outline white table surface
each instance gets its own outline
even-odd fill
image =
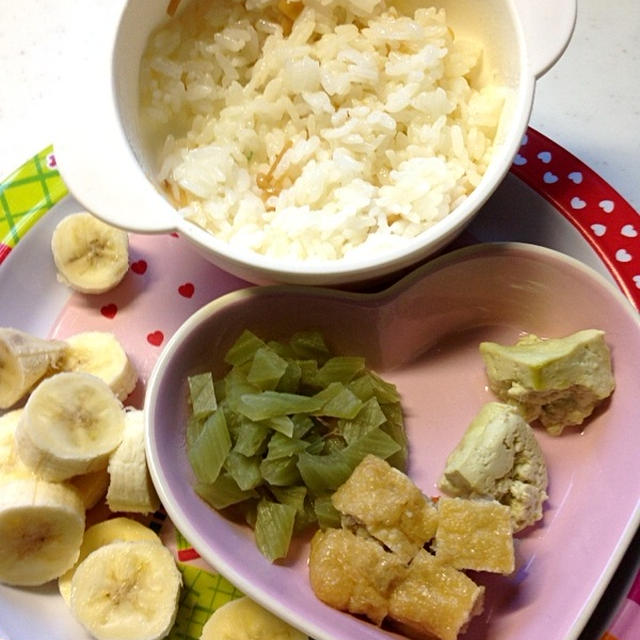
[[[637,0],[578,0],[578,19],[573,37],[563,57],[538,81],[531,125],[577,156],[598,173],[638,210],[640,210],[640,5]],[[83,48],[91,44],[91,34],[82,34],[78,15],[85,11],[89,2],[98,11],[112,11],[122,0],[82,0],[83,10],[78,12],[79,0],[0,0],[0,180],[50,143],[57,110],[64,108],[66,96],[59,89],[65,74],[64,55],[82,55]],[[599,637],[599,627],[611,612],[613,602],[605,602],[598,614],[600,622],[595,623],[580,637],[589,640]]]

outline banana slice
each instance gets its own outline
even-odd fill
[[[138,378],[138,374],[133,364],[116,336],[110,332],[94,331],[89,331],[72,335],[65,340],[67,346],[58,368],[64,371],[80,371],[92,374],[102,379],[107,383],[119,400],[124,401],[135,388]]]
[[[282,620],[247,597],[243,596],[227,603],[215,610],[203,627],[200,640],[308,640],[307,635],[301,632]]]
[[[34,478],[36,477],[32,470],[23,463],[18,454],[15,439],[15,431],[23,413],[23,409],[21,408],[6,413],[0,416],[0,485],[8,481],[21,478]]]
[[[58,280],[81,293],[96,294],[103,293],[118,285],[128,271],[128,237],[127,232],[108,225],[86,211],[69,215],[61,220],[54,230],[51,241],[51,248],[55,264],[58,271]]]
[[[134,541],[145,540],[161,544],[160,537],[148,527],[135,520],[125,517],[116,517],[95,524],[87,528],[84,535],[77,560],[73,567],[58,578],[58,588],[67,605],[71,606],[71,585],[73,576],[77,567],[89,554],[101,547],[119,541]]]
[[[62,355],[65,347],[63,342],[55,340],[45,340],[16,329],[3,326],[0,330],[0,409],[9,408],[25,396],[31,389],[57,362]]]
[[[125,414],[125,427],[121,443],[109,458],[108,469],[110,480],[107,492],[107,503],[112,512],[126,512],[147,514],[156,511],[160,505],[159,500],[148,470],[146,459],[144,436],[144,414],[142,410],[128,409]]]
[[[45,480],[58,481],[106,467],[111,453],[121,441],[124,428],[124,409],[106,383],[93,375],[80,372],[61,372],[45,380],[31,393],[15,433],[18,454],[25,464]]]
[[[171,552],[165,547],[150,540],[112,542],[90,553],[78,566],[71,581],[71,610],[80,623],[98,640],[157,640],[166,636],[172,628],[176,618],[182,579]]]
[[[105,495],[108,488],[109,480],[109,475],[107,469],[103,468],[92,472],[71,477],[68,482],[78,493],[83,503],[86,510],[93,509]]]
[[[77,559],[84,531],[85,519],[84,507],[74,490],[62,483],[51,483],[33,478],[24,478],[8,482],[0,486],[0,582],[21,586],[38,586],[56,578],[72,566]]]

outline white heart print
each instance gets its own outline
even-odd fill
[[[629,262],[632,260],[632,256],[624,249],[620,249],[616,252],[615,256],[616,260],[623,263]]]
[[[635,284],[636,288],[640,289],[640,275],[634,275],[633,277],[633,281]]]
[[[627,224],[622,227],[621,231],[621,235],[626,236],[624,237],[632,238],[637,237],[638,233],[632,224]]]
[[[552,157],[552,154],[548,151],[542,151],[537,154],[537,158],[543,162],[543,163],[547,164],[551,161]]]
[[[517,154],[513,160],[513,164],[517,166],[521,166],[527,163],[527,159],[523,156],[521,154]]]
[[[552,184],[557,182],[559,178],[556,175],[549,171],[548,171],[544,174],[543,179],[543,181],[547,184]]]
[[[582,209],[586,206],[586,202],[580,198],[576,196],[575,196],[571,199],[570,204],[573,209]]]
[[[614,202],[610,200],[603,200],[598,203],[598,206],[606,213],[611,213],[614,209]]]
[[[605,235],[607,229],[605,225],[599,224],[595,223],[597,224],[590,225],[593,232],[597,237],[601,237]]]
[[[579,171],[575,171],[568,174],[568,178],[575,184],[581,184],[583,180],[583,176],[581,172]]]

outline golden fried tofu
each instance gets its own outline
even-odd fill
[[[349,518],[357,525],[363,526],[369,534],[381,542],[407,562],[434,536],[437,526],[438,512],[433,504],[405,474],[396,469],[381,458],[368,454],[352,473],[348,480],[333,494],[332,501],[337,510],[346,516],[345,524],[349,524]]]
[[[394,586],[407,574],[407,567],[396,555],[387,551],[376,541],[344,529],[328,529],[314,533],[311,543],[309,562],[309,574],[311,586],[315,594],[320,600],[337,609],[355,614],[367,616],[370,620],[379,625],[387,615],[389,596]]]
[[[438,503],[439,521],[435,539],[436,558],[443,563],[458,569],[467,569],[507,574],[512,573],[515,567],[514,546],[509,508],[494,500],[451,498],[442,496]]]
[[[462,572],[450,566],[444,565],[426,550],[420,550],[411,563],[405,579],[393,590],[389,602],[389,616],[413,635],[424,637],[430,634],[442,640],[456,640],[459,633],[463,631],[472,616],[481,613],[484,594],[484,587],[477,585]]]

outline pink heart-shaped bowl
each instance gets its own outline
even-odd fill
[[[447,457],[480,407],[492,399],[477,345],[484,339],[512,342],[524,331],[545,337],[562,336],[584,328],[601,328],[611,349],[617,387],[610,401],[579,429],[567,429],[560,438],[535,429],[547,461],[550,477],[549,498],[542,523],[517,535],[517,570],[509,577],[478,576],[487,588],[485,612],[473,620],[464,639],[566,640],[577,637],[606,586],[640,520],[638,504],[640,431],[637,373],[640,360],[640,324],[637,314],[616,287],[578,261],[546,248],[516,243],[474,245],[439,257],[379,294],[355,293],[290,286],[256,287],[233,292],[204,306],[182,325],[165,347],[148,382],[146,401],[148,462],[156,486],[170,519],[209,563],[245,593],[317,640],[382,640],[400,636],[328,607],[316,599],[309,585],[307,569],[308,539],[298,541],[285,564],[271,564],[259,554],[249,528],[230,522],[199,499],[192,489],[193,477],[185,454],[186,382],[188,375],[210,369],[218,376],[223,372],[222,355],[245,328],[267,339],[288,337],[297,330],[318,329],[336,353],[364,355],[368,366],[396,384],[401,395],[410,445],[409,474],[427,495],[437,495],[436,483]]]

